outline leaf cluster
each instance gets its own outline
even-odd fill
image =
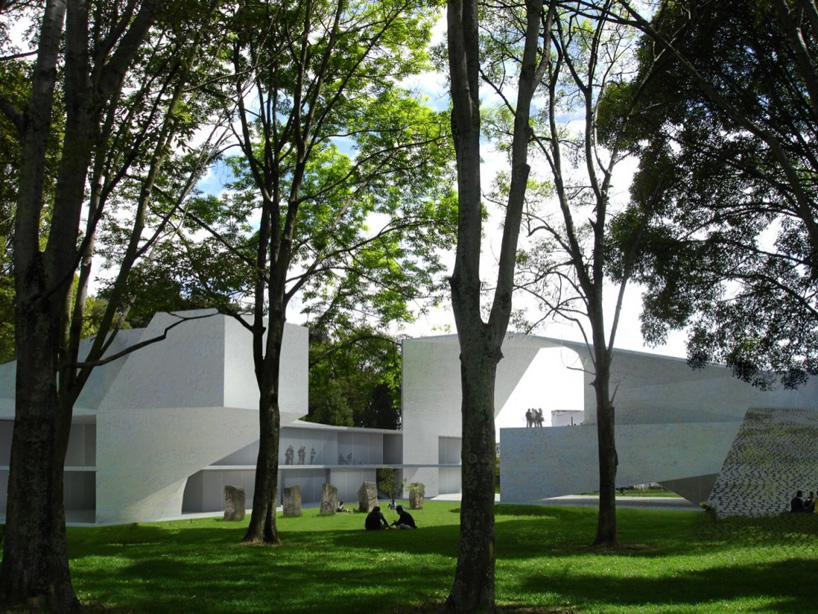
[[[223,192],[191,195],[127,280],[127,294],[136,298],[129,317],[142,322],[155,310],[212,306],[228,312],[282,313],[278,300],[301,311],[313,333],[314,363],[311,374],[311,416],[338,424],[373,424],[379,421],[391,429],[398,423],[394,344],[365,340],[399,323],[407,321],[442,297],[444,289],[442,255],[453,243],[456,217],[448,117],[430,110],[423,101],[400,86],[401,79],[428,67],[426,44],[436,14],[432,7],[389,0],[379,2],[239,3],[237,12],[224,18],[227,33],[214,77],[205,83],[204,95],[180,108],[179,123],[209,115],[216,105],[231,122],[236,148],[220,157],[215,169],[225,177]],[[174,200],[197,159],[197,149],[181,149],[157,180],[162,188],[152,200],[153,225],[176,205]],[[117,258],[130,228],[111,219],[106,224],[106,241]],[[136,202],[133,193],[119,201],[123,211]]]
[[[741,2],[668,4],[656,17],[656,27],[672,39],[699,77],[646,37],[640,51],[643,68],[657,61],[663,70],[646,86],[646,97],[630,136],[629,146],[641,159],[632,190],[636,210],[650,202],[658,213],[637,271],[647,288],[642,330],[648,340],[661,343],[670,328],[690,327],[689,358],[694,366],[713,359],[730,365],[738,377],[762,387],[772,386],[779,376],[784,385],[798,385],[818,367],[815,351],[816,317],[816,236],[813,231],[818,168],[811,143],[818,137],[818,118],[812,105],[814,70],[806,70],[788,30],[788,15],[769,2],[746,0]],[[803,44],[814,48],[818,34],[806,18],[802,23]],[[623,229],[618,238],[626,243],[632,234]]]
[[[337,329],[330,331],[310,328],[310,379],[309,412],[307,420],[319,423],[385,429],[398,429],[401,423],[400,404],[400,349],[396,340],[379,334],[374,329]]]

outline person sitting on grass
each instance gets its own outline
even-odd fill
[[[402,505],[396,505],[396,510],[399,516],[400,517],[391,524],[399,529],[405,530],[410,529],[416,529],[417,527],[413,518],[404,508]]]
[[[372,530],[381,530],[390,528],[387,521],[381,512],[379,506],[375,506],[365,519],[365,530],[369,531]]]
[[[795,497],[791,501],[791,513],[804,513],[807,511],[803,500],[803,494],[801,490],[798,490]]]
[[[808,513],[813,513],[815,510],[815,495],[813,491],[811,491],[804,504],[805,512]]]

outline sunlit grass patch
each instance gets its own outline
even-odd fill
[[[459,503],[427,502],[423,510],[412,511],[420,530],[364,532],[362,513],[320,517],[315,509],[307,509],[301,518],[278,518],[283,544],[278,547],[247,546],[240,543],[248,524],[206,519],[97,528],[69,528],[69,551],[75,586],[84,602],[94,605],[94,611],[113,613],[327,612],[431,612],[446,599],[453,578],[458,546]],[[496,587],[498,611],[504,614],[540,614],[546,612],[606,613],[815,612],[814,573],[818,559],[818,517],[792,515],[758,520],[734,519],[712,522],[700,511],[620,509],[617,515],[621,548],[602,550],[590,548],[598,520],[594,508],[498,506],[496,517],[497,555]]]

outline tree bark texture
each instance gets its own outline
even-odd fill
[[[452,302],[460,346],[462,402],[462,496],[459,553],[454,582],[446,603],[448,612],[468,614],[495,611],[495,566],[494,477],[496,454],[494,412],[494,391],[497,366],[502,357],[501,350],[511,313],[513,284],[517,245],[529,168],[527,163],[530,105],[541,71],[537,66],[540,21],[543,5],[541,0],[529,0],[526,4],[527,25],[524,54],[519,81],[512,147],[512,169],[496,288],[487,324],[483,320],[481,310],[480,258],[482,233],[482,213],[480,169],[479,40],[477,0],[449,0],[447,8],[449,61],[452,103],[452,129],[456,153],[458,185],[458,238],[454,270],[451,278]]]
[[[494,495],[496,451],[495,443],[494,394],[496,371],[500,355],[499,350],[485,329],[472,331],[476,334],[461,333],[461,375],[463,395],[462,406],[462,502],[460,514],[460,538],[455,580],[447,601],[449,612],[495,612],[495,544]]]
[[[22,156],[14,235],[15,315],[17,357],[15,419],[10,460],[6,531],[0,573],[0,597],[6,605],[31,604],[57,612],[73,612],[80,607],[71,583],[66,547],[63,472],[74,401],[81,391],[73,376],[77,360],[68,341],[72,280],[78,261],[77,246],[86,179],[100,109],[106,104],[130,64],[155,17],[153,4],[145,1],[110,62],[101,70],[103,85],[91,83],[88,24],[89,6],[85,0],[50,0],[45,3],[31,93],[20,129]],[[51,135],[53,96],[59,77],[64,77],[66,115],[63,152],[59,165],[46,249],[40,251],[47,141]],[[65,20],[65,61],[62,76],[56,71]]]
[[[63,471],[71,414],[59,397],[56,376],[59,368],[62,326],[67,286],[71,279],[59,280],[61,268],[50,267],[39,247],[40,218],[43,207],[43,187],[46,145],[50,131],[59,44],[66,10],[66,2],[55,0],[46,3],[31,96],[25,114],[21,135],[23,151],[15,224],[14,251],[16,301],[15,330],[18,355],[16,378],[16,407],[10,459],[6,529],[0,573],[0,598],[9,606],[32,602],[59,612],[75,611],[79,606],[71,582],[67,558],[63,496]]]
[[[2,593],[6,604],[35,603],[56,612],[78,611],[79,605],[71,582],[67,555],[63,495],[63,472],[71,415],[58,398],[55,376],[58,358],[55,350],[59,334],[59,304],[55,301],[35,301],[20,309],[22,317],[18,318],[16,336],[18,347],[28,347],[27,351],[19,353],[17,364],[17,411],[13,433],[9,477],[6,532],[3,546],[2,579]]]
[[[281,543],[277,530],[276,519],[278,481],[278,464],[280,437],[279,372],[281,351],[283,338],[284,319],[282,311],[281,316],[274,319],[274,314],[270,313],[266,343],[266,351],[263,356],[257,356],[256,371],[260,394],[259,399],[259,412],[260,434],[251,520],[243,542],[277,545]]]
[[[594,348],[597,357],[596,364],[596,375],[594,383],[597,411],[598,456],[599,470],[599,501],[597,533],[594,542],[595,546],[613,547],[617,544],[616,500],[615,500],[618,460],[615,443],[615,419],[614,408],[610,395],[610,355],[604,347],[600,351]]]
[[[451,281],[453,309],[456,321],[461,352],[462,423],[462,496],[459,551],[454,583],[446,602],[447,611],[459,613],[494,612],[495,539],[494,530],[494,380],[499,348],[486,348],[485,341],[491,332],[481,320],[479,265],[481,229],[479,81],[477,5],[473,0],[450,0],[448,4],[449,56],[453,105],[452,123],[457,163],[459,207],[458,220],[458,237],[455,266]]]

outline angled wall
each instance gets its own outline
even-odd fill
[[[683,359],[615,349],[612,373],[617,425],[616,435],[619,458],[618,484],[622,486],[650,482],[662,482],[697,504],[707,498],[748,408],[763,406],[811,408],[818,392],[818,380],[796,390],[762,391],[732,377],[730,369],[715,365],[692,371]],[[598,489],[593,372],[589,348],[583,343],[510,334],[503,344],[504,359],[499,362],[495,400],[496,412],[500,412],[539,348],[555,347],[574,357],[572,367],[584,369],[584,427],[501,430],[501,500],[527,503],[546,497],[592,491]],[[461,437],[459,353],[457,338],[453,335],[404,341],[403,405],[404,415],[404,462],[431,465],[439,461],[439,437]],[[437,493],[438,468],[424,467],[417,470],[418,481],[432,483],[432,496]],[[524,413],[524,406],[514,410]]]
[[[596,491],[599,484],[596,425],[536,429],[501,429],[501,498],[504,503],[528,503],[551,497]],[[618,458],[617,487],[654,482],[666,482],[717,473],[739,428],[739,422],[706,423],[622,425],[614,427]],[[706,493],[698,492],[696,504],[706,499]]]
[[[178,517],[182,512],[183,495],[187,477],[239,448],[246,446],[258,439],[258,412],[224,408],[200,407],[196,408],[152,408],[133,412],[112,410],[100,415],[97,427],[98,444],[96,482],[96,522],[101,524],[144,521]]]
[[[74,407],[74,417],[78,417],[95,415],[101,400],[117,377],[127,358],[122,358],[94,368]],[[16,361],[11,361],[0,365],[0,419],[13,419],[15,412],[15,393]],[[144,330],[125,330],[117,331],[106,355],[114,355],[137,343],[142,337]],[[84,340],[80,347],[80,355],[85,356],[90,348],[91,340]]]
[[[771,391],[762,391],[733,377],[729,368],[711,363],[702,369],[690,369],[685,359],[632,351],[615,349],[612,370],[612,389],[616,389],[615,403],[617,424],[635,424],[740,421],[749,407],[769,406],[803,408],[810,408],[815,404],[810,400],[818,396],[818,380],[813,379],[805,386],[795,390],[778,389]],[[594,377],[588,347],[582,343],[563,341],[563,345],[574,350],[588,369],[585,378],[585,423],[596,423],[595,399],[591,383]]]
[[[783,408],[755,408],[748,410],[721,468],[709,500],[719,517],[739,515],[752,517],[776,515],[789,510],[790,501],[798,490],[804,491],[804,497],[810,491],[818,490],[818,456],[815,451],[818,440],[818,410]]]
[[[402,344],[402,362],[403,368],[402,389],[403,436],[405,475],[408,482],[423,482],[426,488],[426,494],[431,497],[450,490],[450,486],[441,490],[441,476],[455,468],[438,469],[437,465],[452,465],[451,443],[446,440],[458,440],[458,458],[461,433],[461,406],[460,351],[456,334],[436,337],[405,339]],[[561,348],[559,341],[526,335],[508,335],[503,346],[503,357],[498,366],[495,388],[495,417],[501,412],[539,351],[544,348]],[[576,354],[572,349],[564,348],[566,365],[576,363]]]
[[[167,328],[178,319],[170,314],[158,314],[143,333],[143,340],[157,338],[166,333],[167,338],[131,354],[100,403],[97,425],[96,519],[99,524],[175,517],[181,514],[184,489],[187,477],[258,440],[258,390],[252,366],[252,336],[240,324],[225,316],[191,319],[173,328]],[[282,365],[282,424],[294,421],[307,412],[307,330],[288,324],[285,331]]]

